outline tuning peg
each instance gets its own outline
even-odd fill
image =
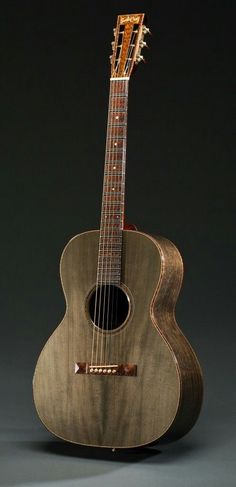
[[[142,61],[144,61],[144,57],[143,56],[139,54],[136,58],[135,63],[136,61],[136,65],[137,64]]]
[[[116,32],[116,28],[113,28],[113,33],[115,37]]]
[[[143,33],[144,34],[149,33],[147,34],[151,34],[151,32],[149,28],[144,25],[143,25],[142,29]]]
[[[110,61],[111,65],[112,63],[112,61],[113,55],[112,53],[109,57]]]
[[[141,40],[139,44],[141,48],[146,47],[148,47],[146,42],[142,40]]]
[[[112,43],[111,41],[112,50],[114,50],[115,42],[114,40]]]

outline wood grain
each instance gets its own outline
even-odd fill
[[[114,377],[81,375],[74,372],[75,362],[90,362],[93,337],[95,332],[95,347],[98,339],[98,352],[101,344],[101,332],[94,329],[88,313],[87,298],[95,284],[99,236],[99,231],[87,232],[74,237],[65,248],[61,261],[61,276],[67,306],[64,318],[47,342],[40,355],[36,366],[33,383],[34,400],[39,416],[46,427],[55,435],[68,441],[85,445],[118,448],[134,447],[154,443],[162,437],[170,438],[181,436],[193,426],[200,409],[202,393],[202,383],[200,367],[192,349],[176,324],[174,317],[174,308],[182,279],[182,263],[180,255],[174,245],[165,239],[152,237],[141,232],[124,230],[123,235],[122,272],[122,286],[129,296],[130,302],[130,313],[126,324],[107,335],[108,363],[136,363],[138,372],[136,377],[120,376]]]

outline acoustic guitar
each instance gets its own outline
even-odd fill
[[[46,343],[38,359],[33,380],[33,391],[36,410],[42,422],[49,431],[61,439],[82,445],[112,448],[128,448],[154,444],[160,439],[171,440],[181,437],[192,428],[199,414],[202,400],[202,377],[200,365],[193,350],[176,323],[174,311],[182,281],[183,267],[181,256],[174,244],[165,238],[150,235],[124,224],[125,182],[128,97],[129,82],[134,66],[144,59],[140,50],[147,45],[143,37],[150,31],[144,24],[144,14],[128,14],[118,16],[112,44],[110,87],[100,230],[87,231],[72,238],[63,251],[60,266],[61,280],[66,302],[66,311],[63,319]]]

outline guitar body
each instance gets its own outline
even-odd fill
[[[182,259],[176,247],[169,241],[161,237],[155,238],[138,231],[123,230],[122,270],[120,286],[127,297],[128,304],[128,313],[123,323],[116,329],[104,332],[93,324],[89,306],[92,291],[96,285],[99,231],[90,231],[74,237],[65,248],[61,260],[61,278],[67,306],[64,318],[47,342],[40,355],[36,367],[33,382],[34,401],[39,417],[48,430],[62,439],[83,445],[116,448],[138,447],[156,442],[161,438],[171,439],[180,437],[193,427],[200,411],[202,396],[202,379],[200,367],[194,352],[176,324],[174,313],[174,309],[182,281]],[[80,374],[76,373],[76,363],[91,363],[91,352],[94,346],[99,350],[102,339],[105,339],[107,349],[109,353],[109,364],[136,364],[136,375]]]

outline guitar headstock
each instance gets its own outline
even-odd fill
[[[133,14],[119,15],[117,19],[117,24],[114,30],[114,40],[112,43],[112,47],[113,53],[110,57],[111,65],[111,78],[122,77],[130,77],[134,66],[144,59],[141,53],[142,48],[147,46],[146,42],[143,40],[146,33],[150,33],[150,30],[143,24],[145,16],[145,14]]]

